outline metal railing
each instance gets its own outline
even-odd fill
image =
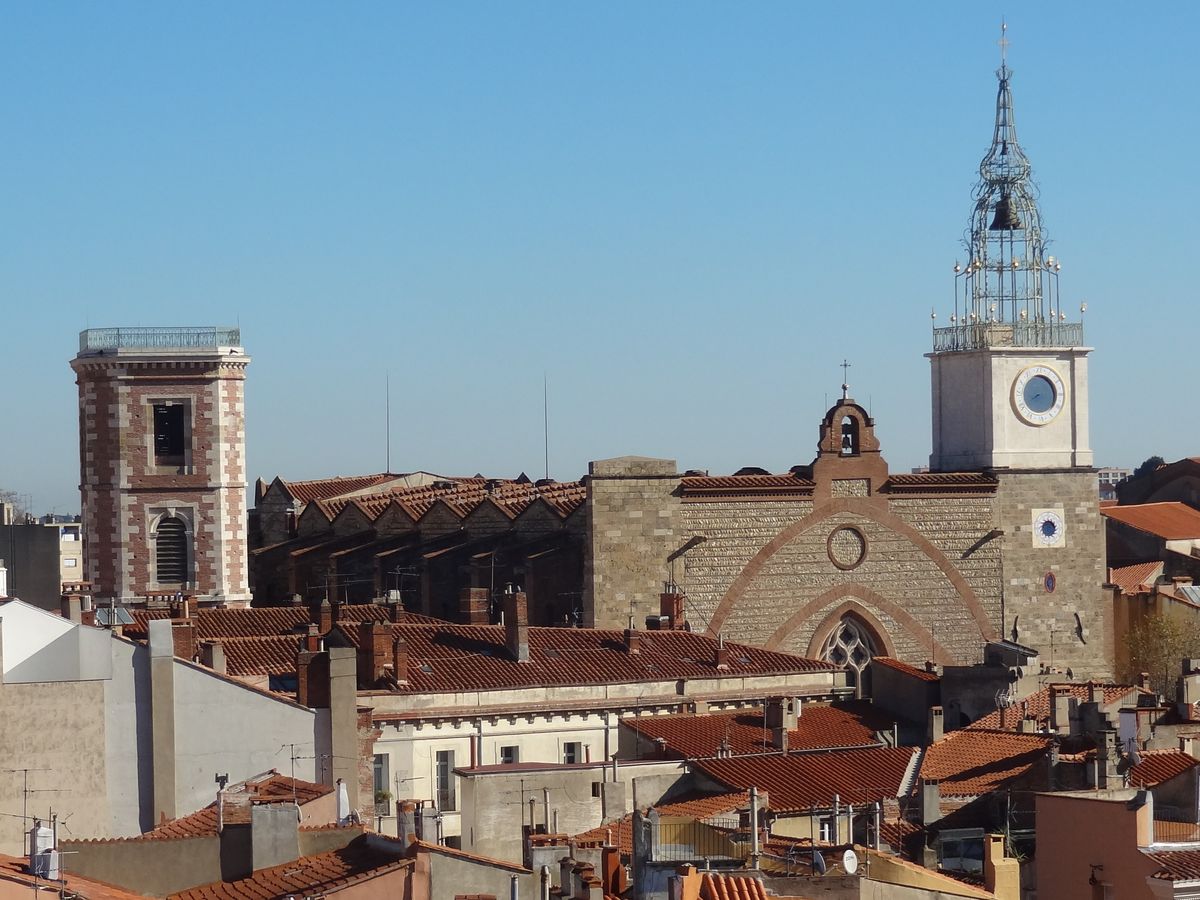
[[[241,346],[240,328],[202,327],[131,327],[86,329],[80,333],[80,353],[125,349],[200,349]]]
[[[1074,347],[1083,345],[1083,322],[1045,322],[987,323],[959,324],[934,329],[934,352],[983,349],[1002,347]]]

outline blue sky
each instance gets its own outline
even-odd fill
[[[32,495],[35,509],[77,510],[77,412],[70,356],[87,325],[240,324],[252,363],[246,392],[250,475],[303,478],[384,468],[384,377],[392,383],[392,469],[506,476],[543,470],[542,382],[550,378],[550,474],[565,480],[585,473],[587,460],[628,453],[675,457],[683,467],[729,472],[748,464],[780,470],[813,458],[819,419],[849,357],[854,396],[871,405],[886,458],[898,470],[923,463],[929,451],[929,308],[946,317],[978,163],[992,134],[999,10],[981,4],[623,3],[8,4],[0,15],[0,113],[5,119],[0,256],[5,364],[0,487]],[[1068,309],[1087,299],[1087,340],[1093,345],[1092,440],[1100,464],[1134,465],[1154,452],[1170,459],[1199,452],[1194,414],[1196,302],[1191,260],[1198,204],[1195,46],[1200,7],[1179,3],[1134,15],[1126,4],[1008,4],[1018,132],[1035,169]]]

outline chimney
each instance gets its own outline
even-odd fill
[[[786,753],[788,749],[789,732],[798,727],[798,710],[800,701],[796,698],[782,697],[768,698],[764,706],[764,724],[770,732],[771,747]]]
[[[1139,672],[1137,679],[1137,685],[1140,689],[1148,691],[1151,690],[1151,677],[1149,672]]]
[[[677,590],[669,589],[660,594],[660,617],[667,619],[666,629],[682,629],[684,622],[684,604],[685,596]]]
[[[403,847],[407,850],[417,838],[416,825],[417,802],[413,800],[404,800],[397,804],[398,816],[397,831]]]
[[[527,599],[524,591],[514,590],[510,587],[504,595],[503,601],[505,636],[506,647],[511,659],[518,662],[529,662]]]
[[[1050,695],[1050,726],[1052,731],[1061,734],[1069,735],[1071,731],[1070,713],[1075,701],[1069,688],[1051,685],[1049,689]]]
[[[219,640],[205,641],[201,646],[201,663],[219,674],[226,674],[226,660],[223,645]]]
[[[490,600],[488,588],[466,587],[460,590],[459,603],[459,618],[462,623],[470,625],[485,625],[490,624]]]
[[[729,669],[729,650],[725,647],[722,633],[718,632],[714,663],[718,670]]]
[[[305,636],[304,645],[304,649],[310,652],[315,653],[321,651],[321,635],[318,624],[308,624]]]
[[[393,663],[393,675],[398,684],[407,684],[408,658],[407,642],[402,638],[397,638],[394,642],[392,647]]]
[[[944,735],[944,711],[942,706],[934,706],[930,708],[928,717],[927,740],[931,745],[941,740]]]
[[[642,640],[640,632],[631,627],[624,630],[624,643],[626,652],[630,655],[638,655],[641,651],[641,644]]]
[[[61,615],[73,623],[82,623],[82,604],[80,595],[72,593],[62,595],[61,600]]]
[[[1005,857],[1004,834],[986,834],[984,840],[984,861],[983,870],[985,889],[999,900],[1020,900],[1020,865],[1017,859]]]
[[[327,598],[313,603],[310,607],[310,620],[312,624],[316,625],[321,635],[327,634],[332,628],[337,618],[335,606]]]
[[[927,778],[921,780],[921,804],[920,808],[921,824],[926,826],[931,825],[941,818],[940,805],[940,788],[938,779]]]
[[[176,657],[190,661],[196,659],[196,644],[194,623],[188,619],[187,621],[172,621],[172,634]]]
[[[393,648],[392,627],[390,623],[367,621],[359,624],[358,672],[360,673],[360,683],[366,686],[374,686],[383,676],[387,665],[392,662],[391,656]]]
[[[327,709],[330,705],[330,692],[329,659],[327,653],[303,650],[298,653],[296,665],[297,669],[297,698],[300,705],[312,708]]]
[[[1097,737],[1095,787],[1103,789],[1116,788],[1123,786],[1123,779],[1118,770],[1118,765],[1121,759],[1119,734],[1115,731],[1106,729],[1098,732]]]
[[[191,609],[191,603],[189,597],[180,594],[174,606],[174,618],[185,620],[190,619]]]

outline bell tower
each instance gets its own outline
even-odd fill
[[[1083,346],[1082,311],[1078,321],[1069,321],[1062,304],[1059,283],[1060,261],[1050,254],[1028,158],[1018,142],[1009,68],[1003,58],[998,76],[993,139],[981,162],[969,227],[965,235],[966,262],[954,264],[955,300],[948,326],[934,327],[932,354],[933,441],[930,468],[938,472],[988,468],[1027,469],[1091,467],[1094,461],[1088,438],[1088,347]]]
[[[987,470],[998,480],[992,521],[1002,542],[1001,629],[1003,637],[1038,649],[1042,664],[1080,676],[1109,677],[1112,673],[1112,639],[1109,607],[1101,586],[1105,579],[1104,533],[1098,506],[1098,488],[1088,436],[1088,347],[1083,344],[1082,303],[1078,320],[1068,320],[1059,288],[1060,261],[1050,253],[1029,161],[1018,141],[1004,31],[991,145],[981,162],[965,244],[966,264],[955,263],[955,303],[947,325],[933,327],[932,378],[932,471]]]

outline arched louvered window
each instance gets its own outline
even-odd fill
[[[184,522],[176,517],[166,517],[159,522],[155,539],[156,579],[159,584],[184,584],[187,580],[188,562],[187,531]]]

